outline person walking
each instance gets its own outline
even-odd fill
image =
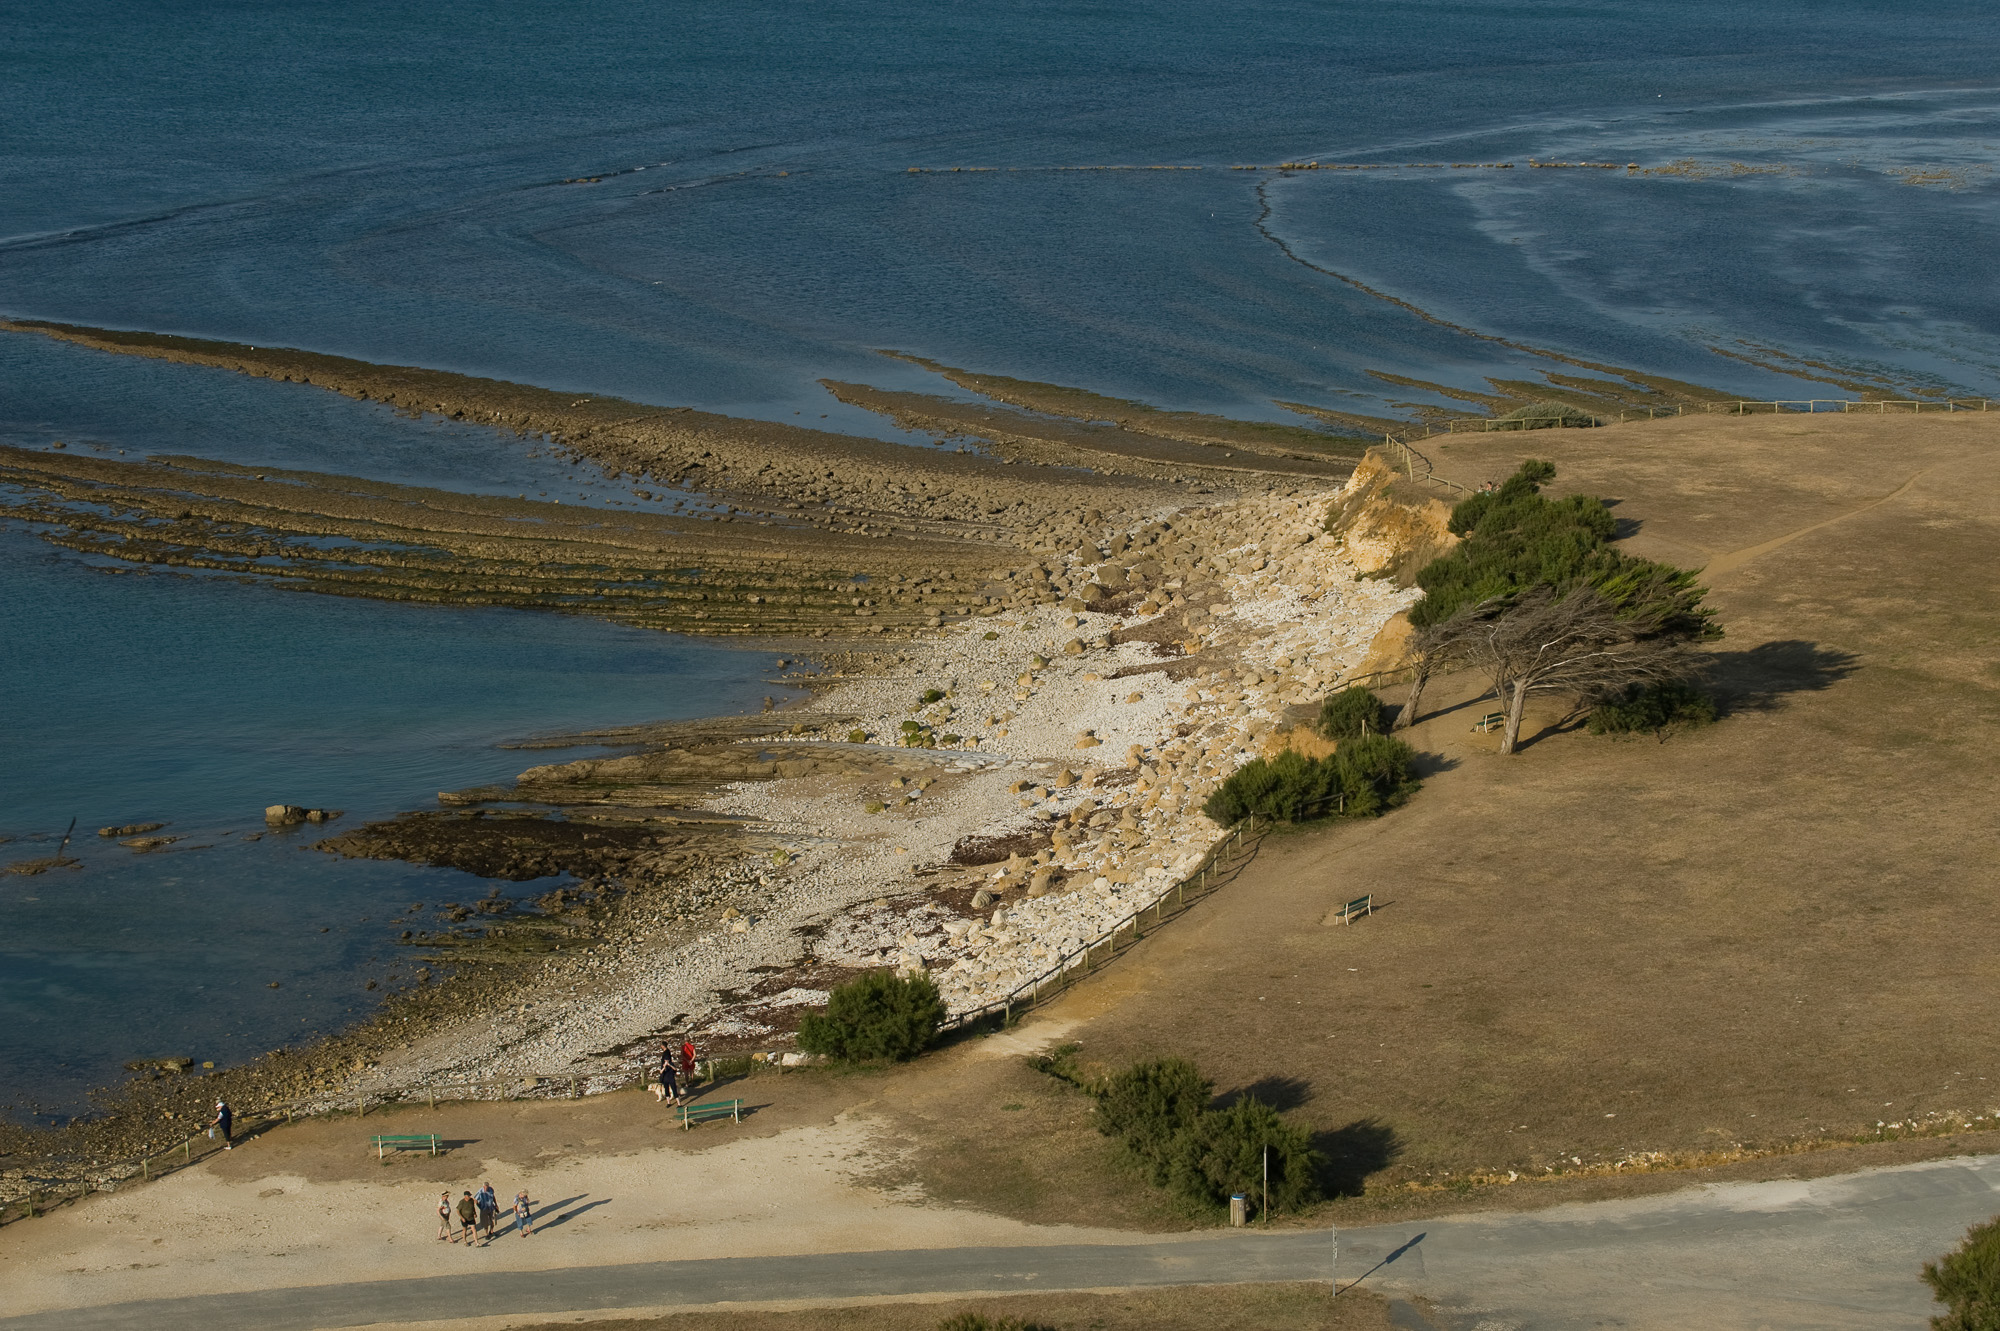
[[[457,1238],[453,1225],[453,1210],[448,1190],[441,1193],[437,1209],[440,1222],[439,1241],[443,1241],[449,1238],[456,1243]]]
[[[472,1192],[464,1191],[455,1209],[460,1223],[462,1235],[468,1247],[472,1245],[476,1233],[477,1207]]]
[[[692,1032],[688,1032],[684,1036],[680,1052],[680,1069],[682,1085],[682,1097],[692,1096],[695,1088],[696,1051],[692,1038]]]
[[[483,1234],[485,1243],[490,1244],[493,1238],[497,1221],[498,1207],[497,1194],[489,1180],[475,1196],[479,1219],[479,1228]]]
[[[233,1150],[232,1136],[233,1112],[225,1100],[219,1098],[216,1103],[214,1116],[212,1120],[210,1136],[221,1135],[224,1150]]]
[[[680,1094],[678,1085],[675,1054],[670,1043],[662,1043],[658,1074],[659,1098],[664,1101],[669,1099],[679,1104]]]
[[[526,1190],[518,1191],[514,1201],[514,1214],[516,1231],[523,1236],[533,1235],[533,1221],[530,1198]]]

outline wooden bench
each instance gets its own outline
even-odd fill
[[[427,1149],[432,1156],[438,1155],[440,1140],[436,1134],[410,1134],[406,1135],[378,1135],[369,1139],[378,1151],[378,1159],[384,1158],[386,1149]]]
[[[1507,715],[1503,712],[1493,712],[1485,715],[1471,728],[1475,732],[1488,732],[1504,727]]]
[[[1344,925],[1351,924],[1354,919],[1373,913],[1372,893],[1345,903],[1334,915],[1337,922]]]
[[[743,1101],[738,1099],[688,1106],[682,1106],[680,1110],[684,1130],[698,1123],[726,1116],[739,1123]]]

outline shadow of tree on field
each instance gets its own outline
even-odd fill
[[[1303,1079],[1281,1076],[1267,1076],[1246,1086],[1223,1093],[1215,1097],[1211,1107],[1225,1110],[1245,1098],[1253,1098],[1280,1112],[1289,1112],[1303,1106],[1312,1096],[1311,1084]]]
[[[1412,761],[1413,772],[1420,779],[1427,779],[1440,773],[1453,770],[1461,765],[1460,759],[1426,751],[1417,751]]]
[[[1741,652],[1713,652],[1706,674],[1722,715],[1743,711],[1759,711],[1773,708],[1787,694],[1826,690],[1859,669],[1860,659],[1853,653],[1800,640],[1782,640],[1764,643]]]
[[[1331,1197],[1362,1195],[1367,1177],[1387,1167],[1399,1157],[1402,1151],[1401,1139],[1392,1127],[1374,1118],[1358,1119],[1341,1128],[1313,1133],[1312,1146],[1323,1157],[1319,1174],[1322,1190]]]

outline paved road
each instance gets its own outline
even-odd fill
[[[1343,1231],[1339,1236],[1340,1274],[1390,1292],[1422,1293],[1444,1308],[1439,1331],[1571,1331],[1583,1328],[1921,1329],[1933,1308],[1916,1274],[1922,1261],[1948,1248],[1971,1225],[2000,1212],[2000,1155],[1931,1163],[1814,1181],[1720,1186],[1638,1200]],[[291,1331],[473,1316],[921,1293],[988,1292],[1326,1278],[1333,1252],[1328,1231],[1267,1234],[1235,1232],[1142,1244],[949,1249],[725,1259],[450,1276],[148,1301],[0,1319],[0,1331],[96,1331],[107,1328],[201,1327],[204,1331]],[[1397,1319],[1409,1328],[1429,1327],[1404,1306]]]

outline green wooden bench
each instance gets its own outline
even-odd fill
[[[1348,902],[1341,906],[1335,915],[1337,922],[1344,925],[1350,924],[1357,918],[1373,913],[1372,893]]]
[[[384,1158],[387,1149],[426,1149],[433,1157],[439,1152],[440,1138],[434,1134],[408,1134],[404,1135],[378,1135],[369,1139],[378,1151],[378,1159]]]
[[[1493,712],[1485,715],[1471,728],[1475,732],[1488,732],[1504,727],[1507,715],[1503,712]]]
[[[689,1106],[682,1106],[680,1110],[683,1128],[687,1129],[698,1123],[726,1116],[740,1123],[742,1099],[733,1099]]]

